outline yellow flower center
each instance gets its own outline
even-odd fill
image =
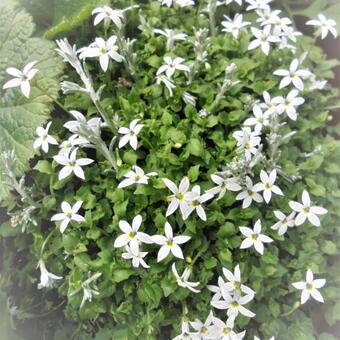
[[[185,196],[186,195],[182,192],[181,192],[177,194],[176,197],[178,200],[182,202],[183,200],[184,202]]]
[[[223,327],[222,334],[225,336],[229,335],[230,331],[230,329],[225,327],[224,329]]]
[[[314,289],[314,286],[313,285],[308,283],[306,286],[306,289],[310,291]]]
[[[235,290],[240,290],[241,286],[241,282],[237,281],[235,281],[233,285],[234,285]]]
[[[196,207],[200,205],[200,202],[197,200],[193,200],[192,203],[193,206]]]
[[[200,333],[202,334],[206,334],[208,331],[208,329],[207,328],[203,326],[201,329]]]

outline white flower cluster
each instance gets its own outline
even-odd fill
[[[208,285],[207,288],[214,293],[211,302],[211,304],[214,308],[222,310],[227,310],[227,320],[224,321],[214,316],[212,310],[208,315],[207,319],[203,322],[197,319],[191,322],[185,320],[182,324],[182,333],[173,339],[177,339],[229,339],[243,339],[247,331],[237,332],[235,328],[235,320],[238,315],[241,314],[247,317],[253,317],[256,315],[253,313],[244,306],[254,299],[255,293],[254,291],[242,283],[239,265],[238,264],[235,268],[233,273],[224,267],[223,272],[224,278],[220,276],[218,278],[218,286],[212,285]]]
[[[285,176],[277,163],[278,146],[291,135],[278,139],[280,127],[287,123],[286,118],[293,120],[298,118],[298,107],[304,103],[299,91],[306,90],[305,81],[312,83],[307,90],[322,88],[326,83],[318,83],[313,73],[302,66],[305,56],[294,58],[288,68],[274,71],[274,75],[281,77],[280,90],[293,85],[289,92],[273,98],[264,90],[262,102],[251,102],[249,108],[253,114],[245,120],[241,130],[233,132],[238,154],[223,171],[210,175],[215,186],[203,192],[198,184],[190,188],[189,177],[183,177],[178,186],[169,178],[162,178],[164,185],[172,192],[168,199],[167,218],[179,210],[183,220],[187,220],[194,211],[203,222],[207,220],[205,205],[214,198],[221,201],[228,191],[237,193],[235,200],[242,202],[242,208],[247,210],[254,202],[270,204],[275,194],[277,199],[285,195],[276,182]],[[63,180],[72,174],[85,180],[84,166],[91,164],[95,160],[76,157],[80,147],[93,147],[102,153],[115,169],[117,165],[111,146],[117,142],[118,150],[129,144],[135,151],[138,147],[138,136],[144,126],[137,117],[126,126],[122,126],[118,116],[112,122],[100,105],[99,91],[94,91],[91,78],[78,59],[97,58],[104,73],[109,70],[111,61],[122,63],[133,73],[132,61],[136,55],[130,51],[131,44],[121,36],[125,19],[125,10],[118,10],[105,6],[94,10],[94,25],[113,23],[118,32],[106,41],[98,36],[91,45],[78,50],[65,40],[58,41],[58,53],[75,68],[84,84],[84,88],[70,82],[63,82],[63,92],[80,91],[88,94],[101,116],[88,119],[78,111],[69,111],[75,120],[67,122],[64,126],[72,134],[59,145],[59,152],[53,158],[56,163],[62,165],[58,180]],[[255,292],[242,283],[238,264],[232,272],[223,267],[223,277],[219,276],[217,285],[207,285],[208,289],[214,293],[210,304],[215,308],[227,311],[228,320],[223,321],[214,316],[211,312],[205,322],[197,320],[191,322],[183,321],[182,333],[174,339],[243,339],[245,331],[238,333],[234,328],[235,319],[240,314],[250,318],[256,315],[244,306],[254,300]],[[182,246],[192,238],[186,235],[174,235],[173,227],[165,221],[164,235],[149,235],[141,230],[142,216],[137,214],[130,223],[121,219],[118,224],[121,234],[115,239],[114,247],[125,249],[121,257],[132,262],[132,266],[150,268],[145,259],[149,252],[142,251],[143,244],[160,245],[156,261],[161,262],[171,254],[176,258],[184,260]],[[250,27],[253,37],[247,49],[252,50],[260,47],[265,55],[269,54],[271,48],[287,48],[295,52],[295,47],[289,44],[295,42],[300,33],[294,31],[292,21],[286,17],[280,17],[281,11],[270,9],[271,0],[244,0],[247,4],[246,11],[255,11],[258,27]],[[171,97],[175,88],[174,78],[184,71],[189,84],[195,74],[195,63],[207,59],[208,53],[199,40],[206,35],[207,30],[195,30],[196,40],[193,47],[197,53],[195,62],[187,64],[183,58],[164,56],[164,63],[156,70],[156,82],[165,84]],[[328,213],[326,209],[312,204],[308,193],[305,189],[302,194],[302,202],[289,201],[290,213],[285,213],[277,210],[273,212],[278,221],[271,228],[281,236],[290,228],[301,225],[307,220],[318,228],[321,223],[318,216]],[[254,248],[260,255],[264,253],[264,243],[272,243],[273,239],[262,233],[262,223],[259,218],[252,228],[240,226],[240,231],[244,237],[240,245],[240,249]],[[63,234],[71,222],[81,223],[86,220],[78,212],[84,202],[78,201],[72,206],[65,201],[60,204],[62,212],[54,215],[51,220],[60,223],[60,230]],[[6,71],[16,78],[4,84],[4,88],[20,86],[24,96],[29,96],[30,82],[36,72],[33,61],[21,71],[11,68]],[[305,303],[310,297],[323,302],[319,289],[326,283],[324,279],[314,280],[312,271],[308,269],[306,281],[293,283],[294,288],[302,290],[301,303]],[[118,187],[123,189],[135,184],[147,185],[156,172],[146,172],[135,164],[124,176]],[[222,30],[237,40],[252,23],[242,19],[244,15],[237,13],[233,19],[226,17],[222,24]],[[198,294],[200,282],[188,282],[194,262],[179,275],[176,264],[172,262],[172,271],[178,285]],[[100,292],[95,284],[102,274],[95,273],[82,283],[81,287],[69,295],[73,295],[83,289],[82,305]],[[48,133],[52,123],[48,123],[46,127],[37,128],[38,139],[34,142],[34,148],[40,148],[47,153],[50,145],[58,145],[58,141]],[[225,78],[214,103],[216,107],[228,89],[239,82],[231,80],[237,66],[233,64],[225,68]],[[171,50],[175,41],[187,41],[187,33],[176,33],[171,29],[153,29],[155,33],[167,38],[167,50]],[[322,39],[330,32],[336,37],[333,21],[320,16],[318,21],[312,20],[306,24],[318,26]],[[41,274],[41,287],[50,287],[54,281],[62,278],[47,271],[42,259],[39,263]],[[195,5],[193,0],[159,0],[161,5],[185,7]],[[101,138],[101,131],[106,128],[110,128],[114,135],[109,149]],[[195,106],[197,99],[185,91],[182,98],[186,103]],[[253,167],[260,162],[263,166],[258,179],[254,177]],[[273,153],[268,157],[262,152],[265,139]],[[202,107],[201,118],[210,113]],[[227,0],[216,5],[231,4],[233,0]],[[243,5],[242,0],[234,0],[239,6]]]

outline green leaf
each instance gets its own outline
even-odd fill
[[[297,4],[292,3],[291,8],[291,10],[292,14],[296,15],[300,15],[314,19],[316,18],[318,14],[322,12],[327,5],[327,0],[316,0],[310,2],[309,6],[308,1],[303,3],[304,5],[301,6],[301,2],[297,2]]]
[[[200,140],[195,138],[191,139],[190,138],[189,144],[188,142],[187,148],[190,154],[197,156],[202,156],[204,153],[204,148]]]
[[[62,33],[68,32],[75,28],[79,26],[86,20],[90,17],[92,10],[97,6],[110,3],[108,0],[59,0],[54,2],[54,25],[50,29],[45,32],[45,38],[51,39],[58,35]]]
[[[15,67],[21,69],[30,62],[37,61],[35,68],[39,70],[31,82],[31,89],[30,98],[25,98],[18,88],[4,90],[0,89],[1,104],[0,109],[0,152],[14,150],[17,158],[16,175],[20,176],[28,166],[28,160],[35,154],[32,145],[35,135],[36,128],[45,122],[52,108],[52,102],[58,96],[59,88],[59,77],[62,71],[63,64],[54,51],[54,43],[38,38],[31,38],[34,28],[31,17],[26,11],[17,9],[14,5],[0,5],[0,83],[2,84],[12,78],[4,71],[9,67]],[[8,190],[2,185],[0,191],[0,200],[4,198]],[[3,168],[0,164],[0,174]]]
[[[115,269],[113,273],[112,278],[113,281],[118,283],[127,279],[136,272],[132,269]]]
[[[49,174],[53,174],[52,166],[50,162],[44,160],[40,160],[33,169],[39,171],[40,173]]]
[[[188,172],[188,178],[189,178],[191,182],[195,182],[197,179],[199,175],[199,171],[200,165],[198,165],[190,167],[189,171]]]

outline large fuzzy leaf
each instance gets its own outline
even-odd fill
[[[18,164],[16,171],[19,177],[28,166],[28,160],[35,154],[32,145],[35,135],[35,131],[37,127],[45,122],[49,115],[52,108],[52,103],[58,95],[59,89],[59,77],[62,71],[63,63],[54,51],[55,46],[52,42],[39,38],[31,37],[34,31],[34,25],[31,17],[26,11],[18,9],[15,5],[3,4],[0,8],[0,152],[14,150],[17,156]],[[23,96],[18,88],[3,90],[3,84],[12,77],[5,72],[7,67],[15,67],[21,69],[30,61],[37,61],[36,67],[39,71],[31,83],[31,93],[28,99]],[[7,191],[5,187],[0,185],[0,199],[3,199]]]

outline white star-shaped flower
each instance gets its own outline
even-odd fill
[[[141,120],[139,119],[134,119],[129,125],[129,127],[123,127],[119,128],[118,132],[124,136],[121,138],[119,142],[119,148],[125,147],[124,146],[128,143],[129,143],[131,147],[136,151],[138,143],[137,136],[141,130],[144,126],[143,124],[136,124]]]
[[[270,3],[274,0],[247,0],[245,1],[249,4],[247,8],[245,9],[248,11],[255,10],[259,10],[263,11],[270,10],[270,6],[269,3]]]
[[[222,21],[221,23],[223,27],[222,31],[225,32],[231,33],[234,39],[238,39],[239,35],[240,32],[246,30],[245,27],[251,24],[251,23],[247,21],[243,21],[243,15],[237,13],[234,18],[233,20],[227,16],[223,16],[226,18],[226,21]]]
[[[229,282],[225,282],[222,286],[222,289],[224,289],[229,293],[238,294],[242,293],[247,294],[245,295],[251,294],[255,295],[255,292],[251,289],[243,284],[242,285],[241,278],[241,274],[240,269],[238,264],[234,269],[234,273],[231,272],[231,271],[224,267],[222,268],[223,274],[228,281]]]
[[[212,181],[218,185],[206,191],[208,193],[214,195],[219,195],[217,199],[219,200],[219,199],[223,198],[226,192],[226,190],[234,191],[234,192],[242,190],[242,188],[239,183],[238,179],[233,177],[229,178],[224,178],[220,176],[213,174],[211,176]]]
[[[85,145],[89,144],[89,142],[86,138],[78,136],[77,134],[73,134],[66,140],[62,142],[59,146],[60,149],[59,154],[64,154],[68,152],[74,147],[80,145]]]
[[[197,319],[195,321],[191,322],[190,323],[190,324],[195,331],[197,331],[197,335],[202,339],[205,339],[210,333],[213,327],[212,325],[213,319],[213,314],[211,310],[206,320],[204,323],[201,321]]]
[[[117,37],[113,35],[106,41],[102,38],[96,38],[94,43],[87,47],[82,48],[77,52],[81,52],[79,56],[81,59],[90,58],[94,58],[99,57],[100,66],[105,73],[108,68],[110,59],[114,60],[119,63],[123,61],[123,56],[118,53],[118,46],[116,45]]]
[[[181,8],[189,6],[194,6],[195,4],[194,0],[176,0],[175,3],[181,7]]]
[[[261,254],[262,255],[263,255],[264,249],[263,243],[269,243],[274,241],[269,237],[263,234],[261,234],[261,228],[262,228],[260,220],[257,220],[254,226],[253,230],[247,227],[240,227],[240,230],[242,234],[247,237],[242,241],[240,248],[241,249],[245,249],[254,246],[255,250]]]
[[[271,11],[268,18],[261,23],[261,25],[273,25],[274,27],[273,31],[273,35],[278,36],[285,35],[290,31],[292,23],[291,19],[287,17],[280,17],[280,15],[281,11]]]
[[[274,98],[271,98],[270,94],[266,91],[264,91],[263,94],[264,102],[260,103],[260,105],[261,109],[265,110],[265,113],[269,115],[269,116],[273,114],[278,112],[278,104],[274,102]]]
[[[211,303],[212,306],[218,309],[224,310],[227,309],[227,315],[236,317],[241,314],[247,317],[251,318],[255,316],[255,314],[246,308],[245,309],[244,305],[249,303],[254,298],[254,294],[250,294],[242,296],[238,294],[230,295],[227,291],[222,289],[222,294],[223,300],[215,301],[217,300],[212,300]]]
[[[161,246],[158,253],[157,260],[159,262],[166,258],[170,252],[177,258],[184,259],[183,253],[179,245],[187,242],[192,238],[189,236],[173,236],[173,231],[171,225],[166,221],[164,231],[165,229],[165,236],[161,235],[155,235],[151,237],[153,242]]]
[[[217,301],[221,299],[222,295],[222,289],[224,289],[225,282],[221,276],[219,276],[218,279],[218,285],[207,285],[207,289],[214,293],[214,294],[211,300]]]
[[[157,76],[165,72],[167,78],[171,79],[172,75],[174,74],[176,70],[178,70],[186,72],[190,72],[190,68],[184,64],[183,63],[184,59],[176,56],[175,60],[168,56],[167,56],[165,57],[164,58],[165,64],[159,67],[156,74]]]
[[[263,112],[260,106],[256,105],[253,108],[253,113],[254,117],[249,118],[245,120],[244,125],[247,126],[254,126],[256,131],[261,131],[264,126],[268,126],[269,124],[269,118],[270,116],[268,112],[269,111]]]
[[[311,74],[309,70],[305,69],[298,69],[300,64],[298,59],[294,59],[291,63],[289,69],[290,70],[283,69],[279,69],[274,72],[274,76],[275,75],[283,77],[283,78],[280,83],[280,89],[286,87],[292,83],[298,90],[302,91],[304,88],[304,84],[303,79],[307,79],[310,75]]]
[[[195,198],[189,201],[188,202],[188,210],[187,208],[186,213],[183,217],[184,221],[195,209],[197,214],[199,216],[201,220],[206,221],[207,219],[205,211],[203,207],[203,203],[204,203],[213,197],[214,197],[214,195],[210,193],[200,194],[200,187],[199,185],[195,185],[192,189],[192,193],[194,193],[195,197]]]
[[[124,19],[123,11],[122,10],[112,9],[111,7],[107,6],[102,6],[104,7],[99,7],[95,8],[92,12],[92,15],[95,15],[94,21],[94,25],[98,24],[104,20],[104,23],[107,24],[111,21],[118,27],[116,28],[121,28],[122,26],[122,19]]]
[[[187,34],[181,33],[175,33],[174,30],[170,29],[163,29],[165,30],[157,29],[153,29],[153,32],[161,35],[166,37],[167,39],[167,50],[170,50],[173,46],[175,41],[185,41],[187,37]]]
[[[325,279],[318,279],[314,280],[314,276],[312,271],[308,268],[306,275],[306,281],[292,283],[295,289],[302,290],[301,299],[301,304],[303,304],[307,302],[307,301],[310,297],[311,296],[316,300],[323,303],[325,301],[324,300],[321,294],[318,290],[319,289],[323,287],[325,285],[326,281]]]
[[[229,316],[226,322],[224,322],[218,318],[217,317],[213,317],[213,326],[214,326],[209,333],[207,339],[231,340],[241,340],[244,338],[246,331],[244,331],[240,333],[236,333],[234,330],[234,326],[235,316],[234,315],[230,316]]]
[[[83,202],[81,201],[77,201],[71,208],[71,206],[68,202],[64,201],[63,201],[61,205],[61,207],[62,213],[58,213],[53,216],[52,215],[51,221],[61,221],[60,228],[60,232],[63,233],[67,227],[70,222],[73,221],[77,222],[77,223],[85,221],[84,217],[79,214],[77,214]]]
[[[64,166],[60,171],[58,177],[59,181],[67,177],[72,173],[73,173],[78,177],[82,179],[85,179],[84,170],[83,172],[82,166],[85,166],[90,164],[94,162],[92,159],[86,158],[82,158],[78,159],[76,158],[77,154],[78,148],[76,148],[71,152],[69,151],[62,154],[58,154],[52,158],[58,163]]]
[[[260,138],[261,131],[256,130],[252,131],[250,127],[242,127],[242,129],[234,132],[233,136],[237,141],[237,145],[239,149],[239,150],[243,151],[245,156],[246,160],[251,160],[253,154],[254,156],[258,151],[258,147],[260,146],[261,140],[261,136]]]
[[[297,112],[296,108],[301,105],[305,102],[304,98],[300,97],[298,97],[299,93],[298,90],[294,89],[293,90],[289,92],[286,98],[285,98],[281,96],[273,98],[273,103],[278,106],[277,107],[278,114],[281,114],[285,112],[289,118],[295,121],[297,118],[298,113]]]
[[[191,269],[189,268],[185,268],[185,269],[181,276],[180,274],[179,276],[175,263],[173,263],[172,266],[172,271],[176,279],[177,284],[181,287],[184,288],[188,289],[193,292],[195,293],[199,293],[201,291],[197,289],[195,289],[195,287],[199,286],[200,282],[189,282],[188,279],[191,273]]]
[[[317,206],[312,206],[311,203],[310,197],[307,191],[305,189],[302,194],[302,204],[298,202],[294,201],[290,201],[288,205],[292,208],[291,209],[298,213],[295,219],[295,224],[298,226],[304,223],[307,218],[312,225],[319,227],[320,225],[320,220],[318,216],[316,215],[323,215],[329,212],[325,209],[321,207]]]
[[[101,127],[103,123],[100,117],[94,117],[88,120],[86,118],[81,112],[74,110],[70,110],[69,112],[75,119],[76,120],[71,120],[62,125],[74,134],[78,134],[82,126],[86,126],[86,128],[90,129],[95,135],[100,136],[101,134]],[[81,136],[82,140],[86,140],[83,136],[82,138]]]
[[[44,288],[48,288],[52,287],[55,280],[59,280],[63,278],[47,271],[45,264],[43,260],[39,260],[38,265],[41,273],[40,276],[40,281],[38,285],[38,287],[39,289]]]
[[[236,2],[240,7],[242,4],[242,0],[225,0],[226,5],[228,5],[233,2]]]
[[[46,126],[45,128],[41,127],[36,128],[36,133],[39,137],[34,141],[33,146],[33,148],[36,149],[41,147],[44,152],[47,153],[49,149],[49,144],[55,145],[59,145],[55,138],[48,134],[50,126],[51,126],[52,122],[49,122]]]
[[[280,221],[276,222],[272,227],[271,225],[271,229],[276,230],[278,230],[278,235],[284,235],[287,231],[288,228],[291,228],[295,226],[295,212],[293,212],[288,215],[286,215],[280,211],[276,210],[274,212],[275,217]]]
[[[156,78],[156,84],[158,84],[158,85],[162,83],[165,85],[169,92],[171,98],[173,95],[173,89],[177,88],[176,87],[172,81],[172,80],[167,77],[164,75],[158,75]]]
[[[38,61],[35,61],[28,63],[22,70],[12,67],[7,68],[6,71],[9,75],[13,76],[15,78],[10,80],[3,85],[3,89],[6,89],[16,87],[20,87],[20,89],[23,95],[28,98],[30,93],[30,82],[34,77],[38,71],[38,69],[34,69],[33,67],[37,62]]]
[[[306,25],[310,25],[318,27],[318,33],[321,33],[321,39],[325,39],[329,32],[336,38],[338,34],[336,28],[335,30],[336,25],[336,21],[331,19],[327,19],[323,14],[319,14],[318,16],[318,20],[311,20],[307,22],[306,21]]]
[[[329,82],[326,80],[318,80],[314,74],[311,74],[310,80],[310,84],[308,88],[309,91],[319,90],[323,90],[327,84]]]
[[[250,177],[246,176],[246,188],[242,191],[236,196],[236,200],[243,200],[242,207],[243,209],[248,208],[251,204],[253,200],[258,203],[262,203],[263,202],[263,198],[262,197],[259,193],[254,190],[254,186],[252,181]]]
[[[181,327],[181,334],[178,335],[174,338],[171,340],[200,340],[199,336],[195,333],[190,331],[190,326],[188,321],[183,321]],[[163,0],[164,1],[169,1],[167,0]],[[159,0],[159,1],[163,1],[161,0]]]
[[[255,39],[251,41],[248,47],[248,50],[252,50],[256,48],[261,47],[262,50],[265,55],[268,55],[270,50],[270,43],[276,43],[280,42],[280,39],[272,34],[271,31],[271,25],[267,25],[261,30],[254,27],[251,27],[251,29],[252,33],[255,38]]]
[[[184,177],[181,181],[179,187],[177,188],[176,184],[170,180],[165,178],[162,180],[167,187],[173,194],[169,197],[170,199],[170,203],[167,210],[166,215],[167,217],[174,213],[179,207],[183,217],[188,216],[190,211],[189,202],[197,197],[193,192],[188,192],[190,183],[188,177]]]
[[[132,260],[132,266],[136,268],[140,266],[140,265],[145,268],[150,268],[150,266],[148,266],[144,260],[144,257],[149,253],[145,252],[141,252],[137,247],[137,249],[133,249],[127,245],[125,247],[125,253],[122,253],[122,258],[129,260]]]
[[[142,215],[138,215],[134,217],[132,223],[132,227],[128,222],[124,220],[119,221],[119,227],[123,233],[123,234],[117,237],[114,243],[114,247],[117,248],[124,247],[128,245],[134,253],[138,253],[139,245],[140,242],[148,244],[152,244],[152,240],[150,236],[143,232],[139,231],[142,221]]]
[[[258,192],[259,191],[263,191],[263,197],[266,203],[269,203],[271,199],[272,195],[272,193],[282,196],[284,195],[280,188],[274,184],[276,180],[277,176],[277,174],[276,169],[274,169],[270,172],[269,176],[264,170],[261,170],[260,175],[261,183],[257,183],[254,187],[254,191]]]
[[[145,174],[143,169],[136,165],[134,165],[130,171],[123,176],[126,178],[119,183],[118,188],[124,188],[131,185],[136,184],[148,184],[149,177],[153,176],[157,176],[157,172],[152,172]]]

